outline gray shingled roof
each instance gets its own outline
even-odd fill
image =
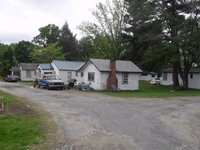
[[[189,72],[192,73],[200,73],[200,67],[195,67],[191,68]],[[164,70],[163,71],[163,72],[168,73],[172,73],[173,71],[173,69],[172,68],[168,68]]]
[[[120,60],[116,60],[116,72],[134,72],[141,73],[142,71],[141,69],[136,66],[133,62],[129,61]],[[91,62],[96,66],[99,71],[111,71],[110,67],[109,66],[110,64],[110,60],[106,59],[90,59]]]
[[[38,65],[43,69],[41,70],[53,70],[53,68],[50,63],[43,63],[41,64]]]
[[[35,70],[37,68],[38,64],[36,63],[20,63],[20,65],[23,71],[24,70]]]
[[[86,62],[72,61],[67,61],[53,60],[53,62],[57,67],[59,70],[65,70],[76,71],[80,69],[84,64]]]

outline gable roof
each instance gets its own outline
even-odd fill
[[[52,64],[53,62],[59,70],[65,70],[76,71],[80,69],[84,64],[86,62],[74,61],[67,61],[53,60]]]
[[[37,68],[38,64],[36,63],[20,63],[20,65],[23,71],[24,70],[35,70]]]
[[[142,71],[141,69],[137,67],[134,63],[130,61],[120,60],[116,60],[116,72],[128,72],[141,73]],[[110,66],[110,60],[108,59],[91,59],[87,62],[92,62],[100,72],[109,72],[111,71]]]
[[[49,63],[42,63],[37,66],[40,66],[42,70],[53,70],[53,68],[51,64]]]
[[[200,67],[198,66],[199,67],[194,67],[190,69],[189,73],[200,73]],[[168,68],[164,70],[163,69],[163,73],[173,73],[173,69],[172,68]]]

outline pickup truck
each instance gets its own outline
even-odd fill
[[[36,86],[40,88],[40,87],[44,87],[49,90],[50,89],[59,89],[63,90],[65,89],[65,85],[64,83],[58,76],[54,75],[46,75],[44,76],[40,79],[41,78],[37,78],[35,81],[34,87],[36,87]]]

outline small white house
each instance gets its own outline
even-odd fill
[[[36,77],[36,69],[38,65],[39,64],[33,63],[20,63],[20,79],[23,81],[34,81]]]
[[[109,83],[108,79],[113,70],[111,66],[111,61],[107,59],[89,59],[79,71],[80,71],[83,78],[83,80],[82,81],[89,85],[96,90],[100,90],[107,89]],[[117,81],[117,87],[122,90],[138,90],[139,88],[139,77],[142,72],[142,70],[138,68],[135,64],[130,61],[116,60],[115,63],[114,70]]]
[[[50,63],[42,63],[38,65],[36,71],[37,78],[38,77],[40,78],[47,74],[54,74],[55,73],[53,68]]]
[[[188,83],[189,81],[188,86],[189,88],[198,89],[200,89],[200,67],[194,67],[196,68],[192,68],[188,76]]]
[[[52,68],[53,67],[55,74],[61,78],[65,83],[66,85],[70,79],[77,79],[78,77],[78,70],[83,66],[85,62],[73,61],[65,61],[57,60],[53,60],[51,64]]]
[[[195,67],[191,69],[188,76],[188,87],[191,88],[196,89],[200,89],[200,67]],[[162,74],[162,78],[161,85],[172,85],[173,83],[173,73],[172,68],[167,68],[169,69],[165,69]],[[183,85],[183,82],[179,74],[179,84],[182,85]]]
[[[143,81],[150,81],[156,79],[158,76],[158,74],[154,72],[143,72],[140,76],[140,80]]]
[[[161,85],[172,85],[173,83],[172,69],[173,68],[169,68],[164,70],[163,70],[162,74],[162,78]]]

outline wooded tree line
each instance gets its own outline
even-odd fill
[[[20,41],[19,43],[7,45],[3,44],[0,44],[0,67],[2,76],[8,74],[8,68],[22,62],[50,63],[53,59],[68,60],[86,60],[89,58],[97,58],[118,59],[131,60],[143,70],[159,72],[166,68],[171,67],[173,68],[173,81],[174,87],[179,86],[178,77],[178,73],[182,77],[184,89],[188,87],[188,75],[191,68],[195,65],[199,65],[200,48],[200,23],[200,1],[196,0],[123,0],[112,0],[105,3],[99,2],[91,12],[95,18],[97,22],[84,22],[77,27],[85,34],[80,40],[77,40],[75,35],[71,32],[66,22],[61,29],[53,23],[39,29],[39,33],[31,42],[25,41]]]

